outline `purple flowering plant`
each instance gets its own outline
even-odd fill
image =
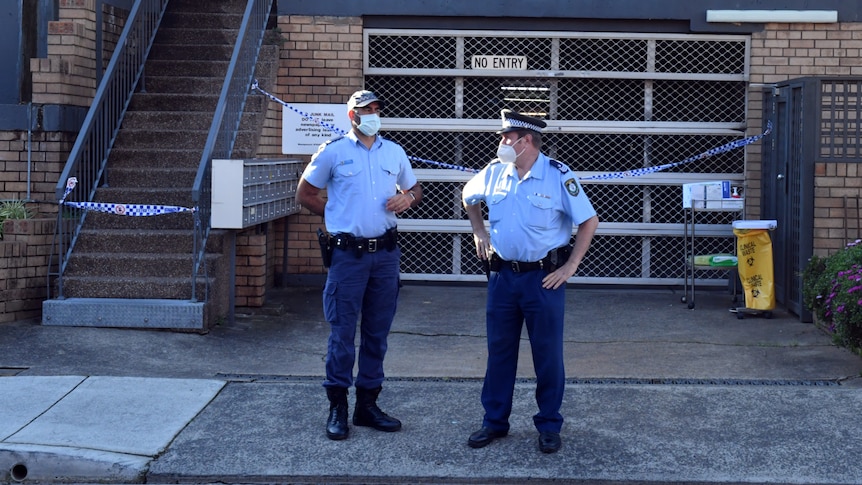
[[[839,251],[826,257],[812,256],[802,275],[803,293],[803,302],[814,315],[819,326],[833,335],[834,343],[853,349],[862,349],[862,240],[857,239]]]

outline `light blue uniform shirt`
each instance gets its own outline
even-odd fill
[[[483,201],[488,205],[491,244],[495,252],[504,260],[528,262],[541,260],[550,250],[569,244],[574,225],[579,225],[597,214],[579,183],[575,174],[562,164],[540,153],[530,171],[519,181],[515,164],[493,161],[464,185],[463,200],[467,205],[474,205]]]
[[[355,236],[369,238],[381,236],[389,229],[397,226],[396,214],[385,209],[386,201],[400,189],[409,189],[418,182],[402,146],[378,136],[369,151],[359,140],[352,130],[344,136],[321,145],[304,170],[303,177],[312,185],[321,189],[326,188],[328,197],[324,214],[327,231],[331,233],[349,233]]]

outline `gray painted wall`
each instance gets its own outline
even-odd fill
[[[619,25],[621,21],[630,26],[640,22],[643,26],[630,28],[634,31],[645,31],[644,25],[672,26],[672,30],[677,31],[685,24],[690,32],[717,32],[736,33],[749,32],[762,29],[759,25],[706,24],[706,10],[724,9],[783,10],[838,10],[840,22],[854,22],[862,20],[862,2],[855,0],[629,0],[497,0],[474,1],[454,0],[316,0],[306,2],[292,1],[278,1],[278,15],[311,15],[379,17],[405,17],[402,27],[410,27],[414,19],[425,18],[417,28],[435,25],[446,25],[447,19],[463,19],[459,21],[448,21],[465,25],[464,18],[476,18],[476,24],[495,29],[499,28],[497,23],[488,23],[489,18],[505,23],[506,19],[541,19],[572,27],[565,30],[582,30],[584,26]],[[521,20],[511,24],[522,30],[532,30],[540,27]],[[665,31],[667,27],[660,27],[651,31]],[[588,30],[605,30],[603,27]],[[392,22],[382,21],[386,25]]]
[[[24,0],[7,0],[0,3],[0,45],[12,47],[0,50],[0,65],[5,66],[0,72],[0,104],[15,104],[19,102],[19,79],[22,73],[22,53],[24,36],[22,31],[23,11],[22,4]]]

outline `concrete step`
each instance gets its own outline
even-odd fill
[[[167,248],[182,248],[191,254],[194,236],[192,229],[160,229],[156,230],[134,229],[103,229],[88,227],[80,232],[75,248],[75,252],[90,253],[109,252],[162,252]],[[221,248],[221,237],[209,237],[208,242],[208,251],[219,252]],[[158,239],[159,243],[156,247],[146,241],[153,238]],[[125,218],[129,219],[140,219],[138,218]]]
[[[187,130],[201,130],[205,131],[209,130],[212,124],[213,114],[209,112],[169,111],[164,112],[144,111],[130,111],[125,114],[122,124],[121,132],[126,129],[131,130],[157,129],[178,131]]]
[[[92,253],[75,251],[68,262],[67,271],[71,274],[82,277],[126,277],[130,278],[153,277],[170,277],[179,278],[191,276],[193,269],[192,252],[190,246],[187,254],[158,252],[160,246],[164,251],[166,245],[158,246],[156,238],[149,241],[143,241],[143,244],[128,248],[137,251],[128,253],[120,252],[106,252]],[[214,254],[207,254],[204,259],[206,266],[206,274],[215,274],[219,256]],[[170,251],[176,251],[182,248],[170,248]]]
[[[174,277],[152,276],[129,278],[125,276],[82,276],[69,274],[64,276],[64,297],[69,298],[93,298],[154,299],[191,300],[192,294],[191,280],[189,276],[183,277]],[[196,282],[197,294],[198,299],[203,300],[206,289],[206,281],[203,277],[199,277]]]
[[[236,28],[231,29],[219,28],[175,28],[167,27],[159,29],[154,40],[154,48],[165,46],[200,45],[234,45],[238,35],[238,28],[240,24],[241,15],[236,22]]]
[[[200,301],[195,302],[188,300],[160,299],[96,298],[89,297],[46,300],[43,304],[42,313],[42,324],[48,326],[101,327],[204,330],[212,326],[206,322],[208,312],[205,304]]]
[[[103,230],[107,229],[116,230],[132,230],[145,231],[149,230],[164,231],[187,231],[190,235],[195,226],[195,213],[187,212],[150,216],[125,216],[109,213],[91,211],[86,215],[85,229]]]
[[[92,253],[164,253],[168,247],[174,253],[191,253],[194,245],[194,232],[191,226],[187,229],[120,227],[111,227],[110,222],[121,222],[127,224],[174,217],[170,215],[147,217],[125,217],[106,214],[93,213],[88,215],[86,227],[82,229],[75,247],[75,252]],[[206,249],[207,253],[222,254],[226,251],[224,231],[210,231]],[[104,217],[107,222],[103,228],[98,217]]]
[[[225,78],[229,64],[229,60],[221,61],[191,59],[185,60],[156,60],[147,60],[145,68],[147,76],[186,77],[198,77]]]
[[[108,165],[115,168],[122,167],[165,168],[179,167],[186,168],[197,167],[200,161],[202,150],[200,149],[161,147],[151,147],[144,149],[135,149],[128,147],[119,147],[115,146],[111,152]]]
[[[197,148],[202,150],[206,143],[208,133],[208,129],[197,129],[199,130],[177,128],[177,129],[156,128],[144,129],[131,129],[128,128],[120,130],[114,145],[121,147],[128,148],[168,147],[175,148]]]
[[[133,96],[128,109],[131,111],[157,111],[161,112],[168,111],[203,112],[214,113],[218,101],[219,95],[218,91],[211,94],[187,94],[183,93],[179,94],[171,93],[162,94],[156,93],[137,93]]]
[[[238,12],[242,13],[247,3],[247,0],[224,0],[203,2],[199,0],[171,0],[168,4],[167,9],[170,14],[185,12],[199,14],[215,12],[234,13]]]
[[[185,94],[209,94],[220,93],[224,82],[223,78],[214,78],[195,76],[153,76],[147,75],[143,80],[143,91],[152,94],[160,93]]]
[[[127,147],[115,147],[111,153],[108,166],[114,168],[170,169],[175,167],[179,169],[197,168],[200,162],[201,154],[201,149],[178,148],[164,147],[157,148],[135,149]],[[235,145],[232,159],[247,159],[254,158],[252,153],[248,153],[249,147]],[[240,139],[245,143],[247,136]]]
[[[155,129],[149,130],[145,129],[139,130],[125,129],[120,131],[114,145],[119,148],[133,150],[138,149],[147,150],[153,147],[165,149],[195,149],[202,153],[209,135],[209,130],[188,130],[182,131]],[[243,130],[238,132],[234,142],[235,148],[255,149],[259,141],[259,131]],[[233,156],[230,158],[245,158]]]
[[[170,29],[177,28],[190,29],[194,28],[199,29],[236,29],[241,23],[243,16],[243,12],[241,8],[237,10],[232,9],[228,12],[174,11],[170,11],[170,15],[166,15],[159,28]],[[211,4],[217,2],[207,2]]]
[[[137,204],[160,205],[187,207],[192,207],[191,183],[185,188],[141,188],[119,187],[100,187],[96,193],[95,198],[95,202],[122,204]],[[163,217],[161,216],[151,216],[154,217]]]
[[[108,168],[108,179],[112,187],[139,188],[153,187],[170,188],[184,188],[190,190],[192,186],[197,172],[197,168],[163,168],[141,167],[112,167],[109,163]]]

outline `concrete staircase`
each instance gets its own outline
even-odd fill
[[[96,202],[192,207],[191,191],[241,22],[246,0],[221,0],[215,1],[171,0],[146,63],[144,82],[133,98],[109,157],[107,175],[96,194]],[[64,299],[48,300],[43,306],[43,325],[192,329],[202,332],[229,314],[230,256],[225,231],[212,231],[207,241],[206,274],[199,272],[196,285],[197,302],[192,300],[194,218],[191,212],[143,217],[89,212],[64,275]],[[265,116],[266,100],[262,95],[250,95],[232,158],[253,158]],[[271,82],[275,73],[274,60],[262,74]]]

